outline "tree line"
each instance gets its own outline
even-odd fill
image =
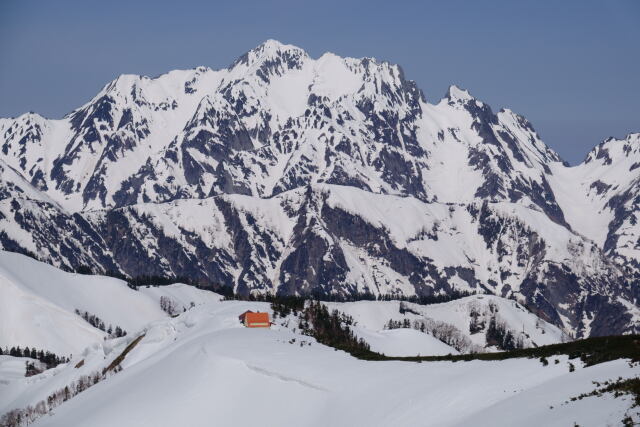
[[[319,342],[323,344],[348,353],[356,357],[362,357],[381,356],[371,350],[369,344],[362,339],[357,337],[351,328],[356,323],[352,317],[336,310],[330,312],[326,305],[319,301],[312,301],[304,307],[299,316],[299,327],[302,333],[313,337]]]
[[[160,308],[170,316],[174,317],[182,312],[186,312],[187,308],[182,305],[180,310],[177,302],[171,298],[167,296],[160,296]],[[191,301],[188,309],[195,307],[195,303]]]
[[[127,332],[119,326],[113,327],[110,323],[107,328],[104,321],[97,316],[90,313],[86,311],[82,311],[76,308],[74,313],[83,318],[83,319],[94,327],[108,334],[109,338],[114,338],[126,336]]]
[[[398,294],[381,294],[377,296],[370,292],[361,292],[353,294],[335,294],[317,290],[302,297],[265,294],[256,295],[252,294],[246,295],[237,294],[231,286],[204,280],[194,280],[188,277],[184,276],[142,275],[131,277],[116,271],[102,271],[85,265],[81,265],[74,269],[62,268],[63,270],[86,275],[103,275],[124,280],[130,288],[136,290],[140,287],[147,286],[152,286],[156,287],[170,285],[176,283],[184,283],[197,288],[216,292],[221,295],[227,300],[236,300],[270,302],[284,298],[301,298],[305,300],[316,300],[328,302],[351,302],[367,300],[372,301],[404,301],[422,305],[428,305],[448,302],[476,294],[474,292],[466,291],[452,290],[446,294],[430,295],[413,295],[409,296]],[[34,254],[26,254],[33,258],[38,259]]]
[[[30,405],[25,408],[14,409],[4,414],[0,419],[0,426],[13,427],[18,427],[31,424],[41,417],[48,413],[58,406],[106,378],[98,371],[91,374],[82,376],[77,381],[73,381],[71,384],[57,390],[50,394],[47,398],[40,401],[34,405]]]
[[[47,370],[62,363],[67,363],[70,359],[69,357],[59,356],[49,351],[39,350],[34,347],[30,348],[27,345],[24,349],[19,346],[14,346],[10,348],[6,347],[4,350],[0,347],[0,355],[7,355],[15,357],[21,357],[34,359],[39,361],[45,365]]]
[[[108,377],[109,373],[116,374],[122,371],[121,363],[125,357],[140,341],[145,335],[140,335],[129,344],[120,355],[113,360],[109,365],[101,370],[95,371],[88,375],[84,375],[73,381],[68,385],[53,392],[46,398],[34,405],[30,405],[24,408],[18,408],[11,410],[0,417],[0,426],[5,427],[19,427],[31,424],[41,417],[52,411],[56,407]],[[75,366],[79,369],[84,363],[84,359]]]
[[[409,296],[393,294],[382,294],[377,297],[377,301],[403,301],[423,305],[427,305],[444,303],[475,295],[473,292],[453,290],[447,294],[427,295],[411,295]]]

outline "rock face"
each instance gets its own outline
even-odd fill
[[[610,139],[595,148],[579,166],[569,167],[541,140],[528,120],[508,110],[497,112],[454,85],[439,103],[430,105],[414,82],[407,80],[399,66],[371,59],[340,58],[330,53],[314,60],[299,48],[269,40],[236,60],[228,69],[174,71],[159,77],[122,76],[105,86],[96,97],[61,120],[49,120],[32,113],[13,119],[0,119],[0,246],[7,250],[31,253],[44,261],[70,269],[82,267],[128,275],[182,276],[207,285],[232,287],[239,293],[317,294],[344,297],[362,294],[429,295],[460,291],[485,292],[516,298],[547,320],[578,336],[631,332],[639,330],[640,228],[636,225],[640,191],[640,133],[621,141]]]

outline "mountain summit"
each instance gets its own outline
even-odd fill
[[[455,85],[438,104],[429,104],[415,82],[407,79],[399,66],[369,58],[344,58],[328,53],[315,60],[300,48],[269,40],[237,59],[228,69],[214,70],[204,67],[170,72],[156,78],[124,74],[104,87],[93,99],[60,120],[49,120],[35,114],[0,120],[0,245],[7,250],[31,253],[42,260],[67,269],[88,268],[97,272],[188,278],[203,285],[232,287],[238,293],[317,294],[345,298],[364,294],[402,296],[445,294],[456,292],[485,292],[518,299],[547,320],[578,336],[638,331],[638,242],[640,231],[636,224],[640,156],[637,149],[639,134],[630,135],[625,141],[606,140],[579,166],[568,168],[525,118],[507,109],[496,112]]]

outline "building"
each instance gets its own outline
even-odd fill
[[[239,320],[245,327],[254,328],[264,327],[269,328],[270,324],[269,314],[265,312],[265,313],[258,312],[246,311],[239,316]]]

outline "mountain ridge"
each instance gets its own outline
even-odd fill
[[[408,80],[399,66],[370,58],[341,58],[329,52],[314,60],[300,48],[269,40],[239,58],[226,69],[214,70],[204,67],[169,72],[155,78],[124,74],[103,87],[94,98],[58,121],[27,113],[15,119],[0,119],[0,246],[4,249],[33,253],[46,262],[69,269],[88,267],[97,272],[113,271],[126,275],[184,276],[202,284],[231,287],[238,293],[320,294],[341,297],[362,293],[402,295],[446,294],[455,290],[492,293],[518,299],[545,319],[577,336],[636,331],[640,322],[637,300],[640,271],[636,213],[640,204],[638,134],[630,134],[622,143],[611,138],[594,148],[582,164],[570,168],[540,137],[528,120],[508,109],[494,110],[454,84],[437,104],[430,104],[414,81]]]

